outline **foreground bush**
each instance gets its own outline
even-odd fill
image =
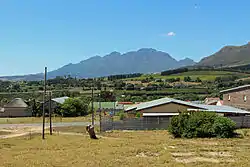
[[[230,119],[225,117],[219,116],[215,113],[207,112],[194,112],[190,113],[182,113],[180,114],[181,115],[175,116],[171,119],[171,123],[169,127],[169,131],[174,137],[193,138],[209,138],[213,137],[228,138],[233,137],[235,128],[236,128],[236,124],[231,120]]]

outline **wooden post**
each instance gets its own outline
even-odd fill
[[[44,80],[44,87],[43,102],[43,118],[42,133],[42,139],[45,139],[45,108],[46,94],[46,87],[47,73],[47,67],[45,67]]]
[[[92,113],[92,124],[94,127],[94,99],[93,86],[92,89],[92,93],[91,91],[92,97],[92,103],[91,107]]]
[[[99,94],[99,127],[100,125],[99,129],[100,127],[100,132],[102,132],[102,128],[101,130],[102,127],[101,122],[102,122],[101,113],[102,109],[101,108],[101,94]]]
[[[50,129],[50,135],[52,135],[52,126],[51,113],[52,108],[51,107],[51,98],[52,94],[51,96],[52,92],[49,92],[49,115]]]

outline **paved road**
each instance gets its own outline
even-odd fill
[[[54,127],[58,127],[73,126],[86,126],[92,123],[88,122],[58,122],[56,123],[52,123],[53,128]],[[37,127],[42,126],[42,123],[30,123],[28,124],[0,124],[0,128],[18,127]],[[46,127],[50,126],[48,125],[50,124],[46,123]]]

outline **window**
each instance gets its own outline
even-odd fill
[[[228,96],[228,101],[230,101],[231,100],[231,96],[229,94]]]
[[[247,100],[247,96],[245,94],[243,100],[244,98],[244,102],[248,101]]]

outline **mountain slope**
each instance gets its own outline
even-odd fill
[[[154,49],[148,48],[144,48],[137,51],[128,52],[124,54],[117,52],[113,52],[103,57],[97,56],[91,58],[80,62],[76,64],[69,64],[57,70],[50,72],[48,76],[53,78],[57,76],[70,75],[76,77],[82,78],[95,77],[105,76],[118,74],[137,73],[145,73],[160,72],[164,70],[169,69],[178,68],[184,66],[194,65],[196,63],[190,59],[186,59],[178,61],[173,58],[168,54],[164,52],[158,51]]]
[[[213,66],[217,67],[221,66],[226,67],[234,66],[247,64],[250,63],[250,43],[248,43],[248,44],[240,46],[226,46],[216,53],[208,57],[203,58],[197,65],[200,66]]]

